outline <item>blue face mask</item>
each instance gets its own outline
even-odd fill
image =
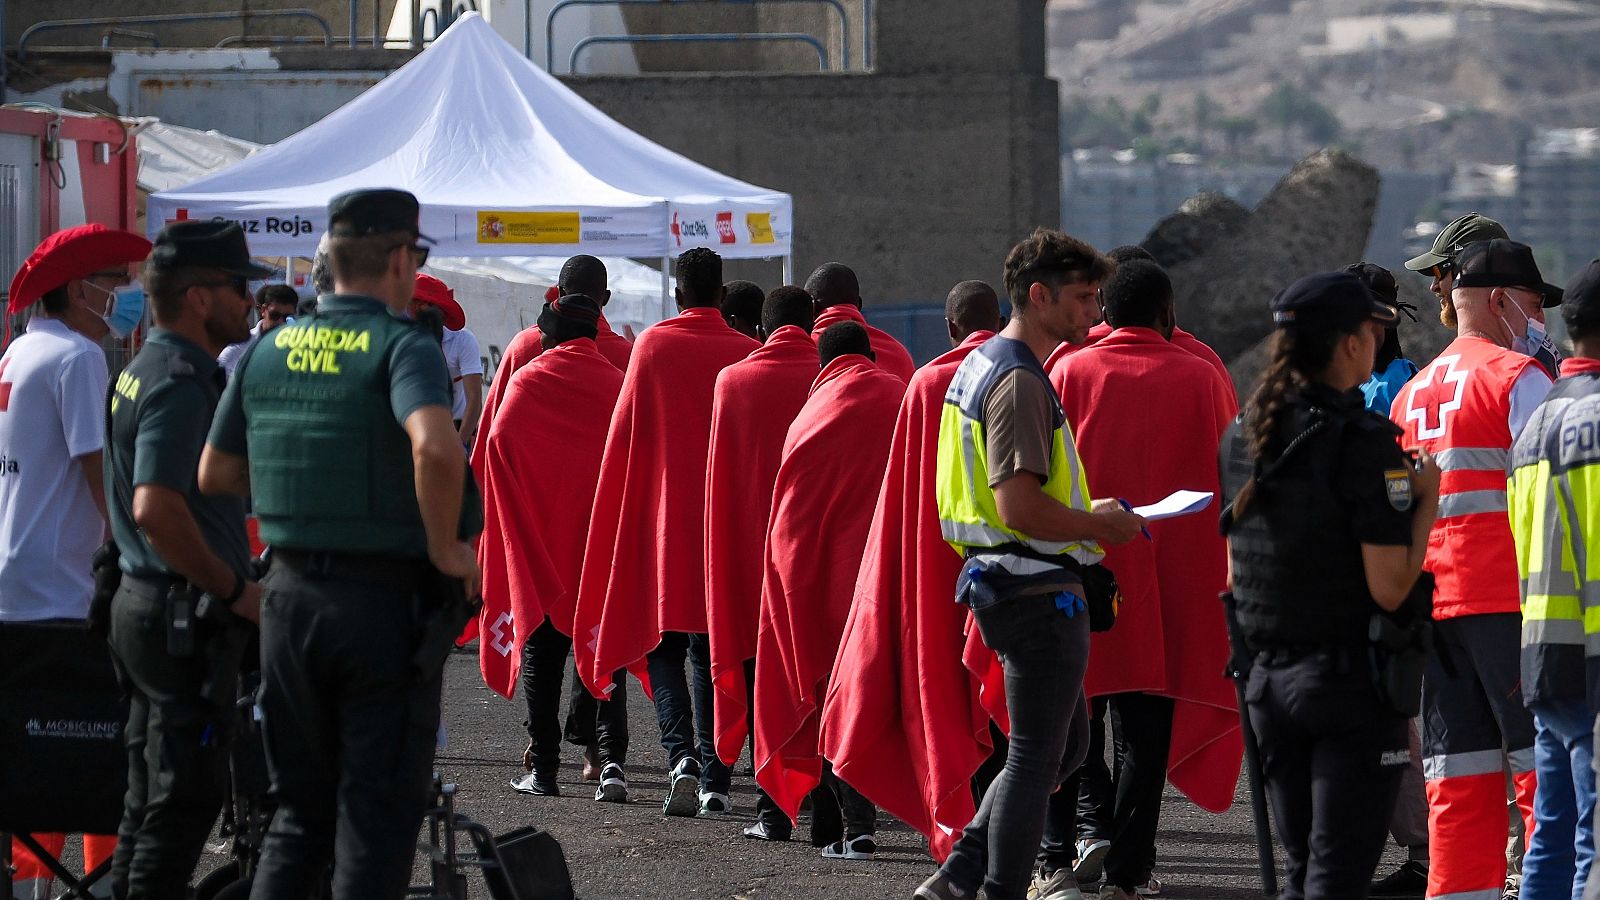
[[[104,312],[99,314],[113,335],[120,339],[125,338],[135,330],[143,319],[146,302],[146,297],[141,285],[136,282],[109,291],[85,280],[84,284],[108,294],[108,303]]]

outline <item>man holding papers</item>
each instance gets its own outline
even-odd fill
[[[1120,761],[1118,785],[1102,769],[1104,820],[1076,823],[1079,793],[1071,781],[1050,800],[1043,879],[1079,858],[1079,882],[1098,881],[1102,867],[1107,887],[1101,897],[1131,897],[1150,880],[1162,792],[1166,779],[1198,805],[1215,813],[1226,809],[1233,798],[1242,752],[1233,687],[1221,675],[1229,649],[1218,595],[1226,581],[1225,545],[1209,515],[1173,515],[1218,488],[1218,472],[1211,452],[1236,411],[1233,392],[1212,366],[1168,340],[1173,327],[1171,282],[1154,262],[1130,259],[1101,284],[1106,318],[1113,330],[1096,344],[1061,358],[1051,373],[1095,494],[1153,506],[1134,510],[1149,521],[1148,536],[1106,550],[1105,564],[1116,573],[1124,598],[1116,628],[1093,635],[1084,692],[1095,702],[1095,735],[1105,734],[1099,721],[1108,707],[1118,737]],[[1079,776],[1087,781],[1099,756],[1094,745]],[[1172,495],[1185,489],[1202,492],[1201,497]]]

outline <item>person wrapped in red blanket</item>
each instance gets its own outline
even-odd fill
[[[540,330],[537,324],[520,332],[509,342],[497,364],[492,382],[484,397],[481,422],[472,451],[475,474],[482,481],[481,465],[477,464],[495,412],[513,374],[543,352]],[[558,283],[549,289],[544,298],[546,302],[568,295],[582,294],[596,300],[603,309],[609,301],[608,274],[603,262],[589,254],[568,258],[558,276]],[[633,343],[613,330],[602,312],[597,324],[595,343],[599,353],[621,371],[626,371]]]
[[[786,433],[810,392],[818,372],[817,347],[809,335],[813,314],[811,296],[798,287],[782,286],[764,299],[759,330],[766,343],[745,359],[728,367],[717,377],[706,479],[706,586],[716,750],[722,762],[732,767],[740,755],[749,735],[767,526]],[[748,836],[764,839],[786,839],[793,826],[762,792],[757,797],[757,824],[745,829]]]
[[[908,382],[915,369],[915,365],[908,351],[889,333],[868,324],[861,310],[863,305],[857,275],[850,267],[838,262],[828,262],[818,267],[807,279],[805,289],[814,297],[816,318],[812,331],[814,338],[819,339],[823,331],[835,324],[846,321],[856,322],[868,331],[878,367]]]
[[[1201,808],[1222,813],[1232,802],[1240,769],[1242,746],[1234,688],[1222,674],[1229,651],[1218,593],[1226,586],[1226,547],[1210,516],[1203,513],[1151,523],[1150,538],[1107,549],[1105,563],[1116,574],[1124,599],[1115,628],[1092,636],[1085,691],[1101,714],[1109,705],[1122,749],[1115,791],[1101,763],[1107,810],[1082,801],[1074,781],[1051,800],[1044,865],[1051,870],[1071,865],[1076,836],[1102,865],[1107,885],[1131,895],[1150,880],[1163,787],[1168,780]],[[1214,449],[1237,410],[1232,388],[1206,361],[1168,339],[1173,330],[1173,288],[1167,275],[1154,261],[1124,260],[1101,287],[1105,315],[1113,330],[1097,343],[1061,359],[1051,373],[1096,495],[1149,504],[1179,490],[1219,491]],[[1095,880],[1100,873],[1079,866],[1078,881]],[[1087,783],[1097,760],[1086,763],[1078,776]],[[1089,807],[1095,814],[1076,824],[1078,808]]]
[[[830,858],[869,859],[874,855],[875,811],[870,802],[827,771],[820,752],[819,713],[850,607],[875,501],[883,482],[895,418],[906,383],[875,365],[868,332],[857,323],[843,322],[827,329],[817,344],[822,367],[803,409],[788,430],[774,492],[767,536],[755,683],[755,779],[792,821],[806,795],[826,780],[824,789],[813,794],[812,841]]]
[[[664,813],[680,817],[727,812],[729,771],[716,756],[712,734],[705,574],[705,486],[715,382],[721,370],[745,357],[760,345],[726,326],[718,307],[723,291],[721,256],[697,247],[678,256],[676,298],[681,314],[647,329],[636,344],[608,432],[586,546],[574,622],[574,648],[578,674],[597,697],[604,697],[615,688],[614,672],[646,659],[662,742],[671,767]],[[691,701],[684,662],[694,667],[695,698]]]
[[[622,373],[598,351],[595,342],[600,306],[586,295],[571,295],[546,303],[539,317],[539,332],[546,351],[511,377],[480,461],[486,516],[477,556],[484,575],[484,611],[480,618],[480,666],[486,685],[509,699],[520,674],[528,710],[529,746],[523,757],[527,772],[511,784],[523,793],[560,796],[556,781],[562,732],[558,717],[583,550],[609,420],[621,389]],[[625,697],[620,691],[601,704],[573,679],[567,734],[593,757],[601,785],[596,798],[620,803],[626,798],[625,764],[627,736]]]
[[[971,614],[949,596],[962,560],[941,536],[934,498],[936,445],[943,399],[960,361],[1000,329],[999,300],[993,288],[980,281],[965,281],[952,288],[945,305],[953,349],[915,371],[898,411],[883,488],[879,496],[854,592],[855,597],[830,682],[822,719],[822,753],[839,777],[876,804],[928,838],[931,853],[940,863],[948,856],[955,836],[976,812],[971,780],[990,753],[990,716],[978,698],[980,684],[961,661]]]

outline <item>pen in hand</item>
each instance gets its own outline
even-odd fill
[[[1116,502],[1126,511],[1133,512],[1133,508],[1127,500],[1119,497]],[[1152,536],[1147,527],[1141,527],[1141,533],[1145,539],[1153,541]]]

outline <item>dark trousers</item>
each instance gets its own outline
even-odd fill
[[[118,677],[131,702],[125,737],[129,762],[128,786],[111,875],[113,891],[119,898],[182,898],[225,796],[226,763],[219,717],[199,693],[206,673],[203,652],[181,659],[167,653],[168,606],[165,585],[126,577],[113,602],[110,639]]]
[[[850,839],[875,833],[877,811],[874,804],[849,785],[837,777],[831,764],[824,759],[821,782],[811,793],[814,840],[832,843],[840,836]]]
[[[693,759],[697,765],[701,791],[728,794],[732,772],[717,757],[714,740],[712,684],[709,667],[709,642],[707,634],[663,633],[660,644],[647,655],[647,666],[652,686],[662,747],[667,753],[669,766],[676,767],[683,759]],[[690,690],[690,680],[685,671],[686,661],[692,673],[692,697]]]
[[[1170,747],[1174,706],[1171,699],[1138,691],[1095,698],[1092,704],[1090,756],[1068,784],[1051,797],[1041,857],[1047,868],[1060,868],[1075,856],[1074,840],[1081,834],[1085,840],[1108,840],[1112,845],[1105,862],[1105,882],[1129,890],[1150,880],[1155,860],[1155,843]],[[1113,765],[1108,772],[1104,762],[1105,721],[1108,711],[1113,739]]]
[[[788,835],[792,832],[793,824],[782,810],[773,802],[768,794],[757,783],[755,787],[756,793],[756,820],[767,825],[768,831],[776,835]],[[750,742],[753,755],[754,731],[754,724],[756,712],[755,695],[755,682],[756,660],[752,658],[744,661],[744,669],[747,692],[747,719],[750,729]]]
[[[572,641],[553,626],[548,616],[523,644],[522,685],[528,712],[527,726],[532,746],[533,767],[537,772],[553,774],[559,766],[563,729],[560,718],[560,702]],[[614,677],[615,689],[607,701],[597,701],[576,676],[571,679],[564,733],[566,740],[580,746],[593,746],[602,766],[610,762],[625,766],[629,737],[626,704],[626,670],[619,670]]]
[[[1006,699],[1012,725],[1005,767],[989,787],[972,822],[967,826],[942,869],[957,886],[975,892],[981,884],[990,900],[1019,900],[1025,896],[1043,831],[1047,796],[1082,763],[1088,746],[1088,712],[1081,688],[1090,646],[1087,615],[1068,618],[1056,607],[1052,594],[1005,598],[973,611],[985,643],[996,652],[1004,669]]]
[[[439,722],[442,669],[421,675],[412,662],[422,622],[421,598],[397,586],[384,587],[346,579],[315,577],[276,562],[266,578],[262,617],[262,681],[260,699],[267,758],[278,809],[264,844],[251,896],[257,900],[311,896],[333,861],[333,897],[339,900],[399,898],[404,894],[412,869],[415,841],[431,792],[431,770]]]
[[[1405,719],[1382,706],[1372,685],[1365,658],[1358,654],[1311,654],[1285,662],[1259,657],[1245,688],[1249,717],[1260,747],[1262,768],[1286,861],[1282,900],[1358,900],[1367,897],[1369,884],[1384,849],[1391,812],[1409,756]]]

